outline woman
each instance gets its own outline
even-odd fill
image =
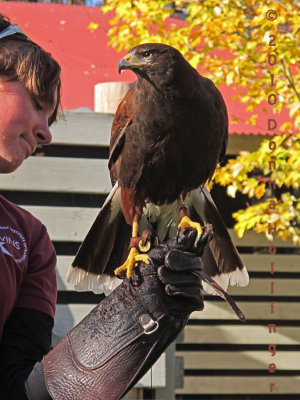
[[[6,200],[1,195],[0,199],[1,219],[0,227],[1,247],[0,255],[1,265],[0,296],[0,341],[5,344],[3,357],[7,357],[5,365],[1,364],[1,399],[24,397],[24,386],[18,384],[22,378],[19,373],[20,364],[25,377],[35,361],[50,350],[51,336],[56,300],[56,254],[45,227],[29,213]],[[49,127],[56,119],[60,100],[60,66],[52,57],[33,42],[15,25],[10,25],[9,20],[0,15],[0,173],[10,173],[17,169],[35,150],[38,145],[50,143],[52,138]],[[14,352],[9,346],[14,345]]]
[[[141,277],[135,281],[125,280],[113,294],[107,298],[55,348],[50,351],[56,299],[55,251],[44,226],[31,214],[0,196],[0,399],[32,399],[116,399],[122,397],[147,370],[184,326],[189,312],[203,307],[200,281],[196,273],[183,271],[180,277],[162,267],[163,278],[158,278],[157,267],[163,263],[171,245],[165,245],[153,250],[151,266],[141,265]],[[49,127],[56,120],[60,101],[60,67],[50,54],[28,38],[19,27],[0,14],[0,173],[10,173],[17,169],[35,150],[38,145],[48,145],[52,139]],[[166,294],[164,284],[168,283],[170,275],[178,300]],[[199,268],[199,260],[195,255],[188,262],[192,269]],[[176,287],[184,272],[186,287]],[[170,262],[176,270],[178,262],[176,253]],[[192,242],[190,237],[183,240],[185,248]],[[123,369],[114,367],[120,363],[126,361]],[[97,357],[90,350],[96,349]],[[181,266],[183,256],[179,253]]]

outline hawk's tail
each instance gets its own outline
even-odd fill
[[[210,276],[226,291],[229,285],[234,286],[247,286],[249,282],[249,278],[247,270],[242,261],[238,251],[229,234],[223,220],[216,207],[210,194],[207,189],[204,187],[191,191],[191,205],[189,205],[191,218],[203,224],[208,223],[212,224],[214,236],[209,245],[205,247],[204,253],[202,258],[204,271]],[[209,286],[204,284],[205,290],[209,293],[216,294]]]
[[[129,242],[131,234],[131,227],[126,224],[121,208],[120,191],[116,184],[107,198],[97,217],[81,245],[67,273],[67,281],[75,286],[75,290],[82,291],[91,290],[96,293],[101,293],[108,294],[120,284],[121,280],[114,276],[113,271],[127,255]]]

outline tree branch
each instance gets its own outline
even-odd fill
[[[291,87],[299,101],[300,103],[300,93],[298,93],[293,77],[293,76],[291,72],[290,67],[287,67],[284,60],[282,58],[281,63],[282,64],[284,73]]]

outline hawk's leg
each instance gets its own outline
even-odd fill
[[[115,275],[119,275],[124,271],[126,271],[126,275],[128,278],[131,277],[131,274],[134,267],[138,265],[139,262],[144,262],[148,264],[149,264],[149,262],[147,254],[140,254],[136,247],[132,244],[136,242],[137,246],[141,240],[138,236],[138,223],[135,219],[133,222],[132,229],[131,248],[128,256],[124,264],[123,264],[118,268],[114,271]],[[147,244],[140,244],[140,246],[145,245]]]
[[[189,228],[192,228],[196,230],[197,232],[197,237],[195,243],[197,243],[198,242],[203,231],[200,224],[191,220],[188,216],[187,211],[187,207],[183,206],[181,206],[179,210],[180,216],[180,221],[178,224],[178,231],[179,229],[181,233],[185,230]]]

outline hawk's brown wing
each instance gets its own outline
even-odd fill
[[[111,134],[109,160],[109,168],[112,182],[114,187],[106,200],[97,217],[80,247],[72,264],[73,270],[76,266],[81,271],[81,275],[76,273],[72,274],[69,273],[69,281],[76,284],[82,280],[89,278],[89,273],[96,276],[104,273],[113,275],[113,271],[120,261],[125,261],[128,250],[131,228],[126,224],[121,207],[121,191],[116,184],[118,173],[118,169],[120,166],[127,128],[132,124],[133,109],[134,87],[127,92],[127,93],[117,109],[113,122]],[[112,284],[103,278],[102,279],[106,287]],[[90,289],[94,290],[92,286],[85,286],[85,290]]]
[[[134,101],[135,89],[131,88],[126,94],[123,100],[119,105],[114,118],[112,126],[110,144],[109,159],[108,166],[110,173],[111,179],[113,186],[117,180],[117,171],[120,166],[120,157],[124,146],[126,133],[128,127],[132,124],[132,120],[134,113],[133,106],[134,108]]]

